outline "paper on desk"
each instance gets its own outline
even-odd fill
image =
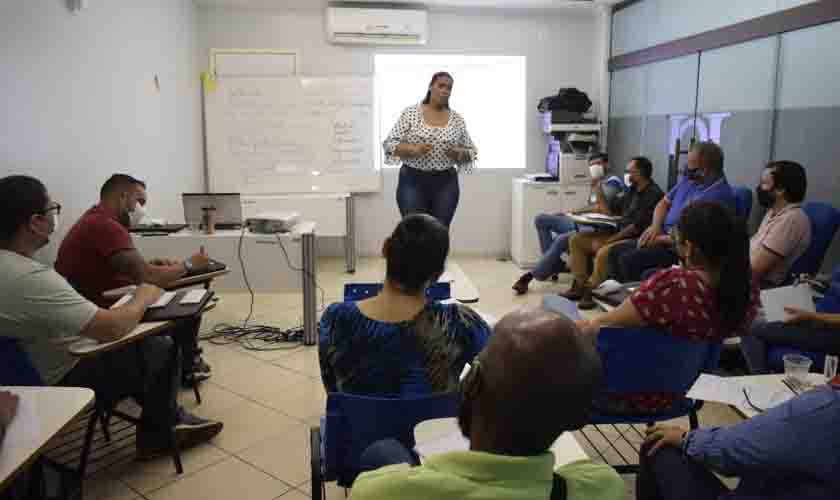
[[[17,413],[6,431],[6,435],[2,444],[3,449],[25,448],[37,446],[41,430],[41,421],[38,411],[37,398],[35,394],[20,394]],[[11,392],[15,393],[14,388],[8,388]]]
[[[797,286],[789,286],[763,290],[761,293],[761,302],[767,322],[773,322],[782,321],[788,316],[784,311],[784,307],[789,306],[812,312],[816,310],[813,300],[813,294],[809,285],[799,285]]]
[[[688,398],[709,401],[713,401],[732,405],[746,411],[756,411],[749,402],[763,410],[771,408],[791,399],[794,395],[784,384],[780,383],[776,386],[769,386],[751,382],[743,379],[736,379],[706,374],[701,374],[686,395]],[[750,398],[748,403],[744,393],[745,389]]]
[[[545,295],[543,298],[542,305],[543,309],[561,314],[573,321],[580,319],[580,315],[577,307],[575,303],[561,296],[553,295]]]
[[[621,217],[617,216],[612,216],[604,214],[598,213],[584,213],[579,216],[594,220],[599,220],[609,222],[616,222],[621,220]]]

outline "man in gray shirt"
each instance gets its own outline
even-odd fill
[[[112,402],[128,396],[134,397],[143,408],[137,439],[138,456],[148,458],[169,452],[169,431],[174,423],[176,442],[184,448],[209,440],[221,431],[222,423],[204,420],[184,412],[177,404],[177,388],[180,375],[177,357],[171,355],[175,345],[169,337],[149,337],[137,343],[142,351],[145,366],[140,366],[135,348],[120,349],[82,360],[70,355],[68,345],[83,336],[100,342],[115,341],[130,333],[140,322],[147,308],[161,296],[161,289],[151,285],[140,285],[128,304],[114,309],[101,309],[81,296],[55,270],[34,260],[32,254],[47,244],[58,223],[61,206],[50,198],[45,186],[39,180],[26,176],[11,176],[0,179],[0,337],[14,338],[26,353],[45,384],[88,387],[95,391],[97,399]]]

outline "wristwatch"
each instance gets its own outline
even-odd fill
[[[193,268],[193,265],[190,258],[184,260],[184,266],[187,273],[191,272]]]

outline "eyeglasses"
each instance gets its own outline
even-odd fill
[[[60,215],[62,206],[56,202],[55,204],[51,206],[40,212],[38,212],[42,215],[46,215],[51,211],[55,210],[56,214]]]

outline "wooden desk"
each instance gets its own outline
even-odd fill
[[[468,449],[468,442],[462,435],[455,418],[444,418],[425,421],[417,425],[414,430],[415,440],[418,446],[434,444],[441,444],[439,452],[450,451],[464,451]],[[555,465],[560,466],[581,460],[589,460],[588,456],[575,439],[571,432],[565,432],[556,440],[551,449],[555,456]]]
[[[446,268],[444,273],[439,280],[441,282],[449,282],[451,285],[451,296],[459,302],[464,303],[475,303],[479,301],[480,297],[479,291],[472,282],[466,275],[457,263],[452,260],[448,260],[446,264]]]
[[[46,444],[83,411],[94,400],[94,391],[85,388],[51,387],[15,387],[0,387],[0,390],[6,390],[18,395],[20,399],[18,413],[12,421],[0,450],[0,492],[7,487],[19,472],[31,464],[43,451]]]

